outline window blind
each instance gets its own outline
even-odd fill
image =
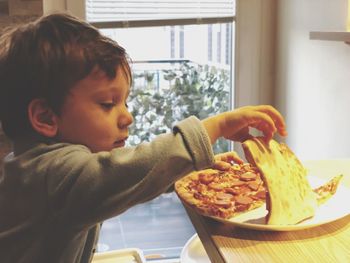
[[[153,0],[155,1],[147,0],[86,0],[85,5],[86,15],[86,19],[95,26],[107,28],[112,27],[131,27],[169,25],[200,24],[225,23],[234,21],[235,9],[235,0],[201,0],[197,1],[193,0]]]

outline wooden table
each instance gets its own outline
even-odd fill
[[[315,227],[303,230],[283,232],[269,231],[263,231],[240,228],[232,225],[227,225],[199,215],[191,209],[186,207],[187,212],[209,257],[213,263],[219,263],[224,262],[229,263],[252,262],[256,263],[261,262],[265,263],[282,262],[294,263],[298,262],[337,263],[350,263],[350,215],[330,223]],[[305,161],[304,165],[309,169],[309,173],[327,179],[341,173],[343,174],[342,184],[350,188],[350,160],[340,159],[342,160]],[[338,205],[346,206],[350,206],[350,200],[346,200]]]

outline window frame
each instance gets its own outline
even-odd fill
[[[204,24],[227,23],[233,23],[235,19],[235,14],[229,15],[219,14],[216,16],[210,15],[204,11],[205,12],[201,12],[200,10],[213,10],[211,9],[206,9],[209,7],[204,4],[203,9],[199,9],[199,11],[199,13],[197,9],[193,10],[194,13],[192,18],[191,15],[176,18],[176,15],[172,17],[166,18],[146,19],[148,18],[140,19],[138,18],[134,20],[132,18],[126,21],[119,20],[115,21],[88,21],[90,23],[98,28],[111,28],[134,27],[143,27],[162,26],[183,25]],[[87,0],[65,0],[67,4],[67,9],[77,14],[79,13],[81,18],[86,19],[86,6],[85,4]],[[198,2],[200,4],[201,1],[191,1],[194,3]],[[154,3],[155,5],[157,1],[149,1]],[[229,0],[232,1],[237,1],[235,0]],[[191,11],[193,9],[188,9]],[[162,5],[160,0],[160,4]]]

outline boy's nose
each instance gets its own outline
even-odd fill
[[[132,115],[129,111],[125,111],[125,113],[119,118],[118,123],[119,128],[125,128],[131,125],[132,124],[134,119]]]

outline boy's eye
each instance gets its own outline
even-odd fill
[[[111,102],[107,102],[103,103],[100,103],[101,106],[106,109],[110,109],[114,107],[115,103]]]
[[[129,108],[129,107],[128,103],[125,103],[125,107],[128,108]]]

